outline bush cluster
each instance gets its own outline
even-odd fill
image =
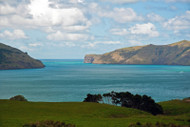
[[[158,122],[155,124],[150,123],[142,124],[139,122],[135,123],[137,124],[132,124],[127,127],[190,127],[190,126],[184,125],[176,125],[172,123],[166,124]]]
[[[75,125],[71,124],[67,124],[63,122],[57,121],[47,120],[45,121],[41,121],[33,123],[23,125],[23,127],[77,127]]]
[[[84,100],[83,102],[94,102],[99,103],[97,102],[102,101],[102,96],[99,94],[95,95],[97,94],[93,95],[91,94],[87,94],[87,96]]]
[[[123,107],[133,108],[145,111],[150,113],[154,115],[161,114],[163,114],[163,110],[161,106],[162,105],[157,104],[152,98],[146,95],[140,96],[142,95],[135,94],[137,95],[134,95],[129,92],[117,92],[111,91],[113,92],[103,94],[103,98],[100,94],[96,95],[89,94],[86,96],[88,97],[83,100],[86,102],[98,102],[104,100],[104,103],[110,104],[110,100],[112,104],[119,105]]]
[[[20,95],[16,95],[16,96],[10,98],[10,100],[25,101],[27,101],[27,100],[24,96]]]

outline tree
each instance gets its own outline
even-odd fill
[[[120,93],[112,91],[111,93],[107,93],[102,95],[107,98],[111,98],[112,100],[112,104],[118,105],[119,104],[123,107],[134,108],[142,110],[150,113],[154,115],[161,114],[163,114],[163,110],[161,106],[159,104],[155,103],[155,101],[150,97],[146,95],[140,96],[142,95],[135,94],[137,95],[134,95],[129,92],[120,92]]]
[[[102,97],[101,94],[93,94],[95,95],[91,94],[87,94],[87,96],[84,100],[83,102],[94,102],[99,103],[97,102],[102,101]]]
[[[113,104],[112,100],[112,96],[111,93],[107,93],[103,94],[103,95],[105,103],[109,104]]]
[[[153,115],[162,114],[163,114],[163,110],[161,106],[162,105],[160,105],[156,103],[155,102],[152,98],[145,95],[142,96],[142,101],[143,103],[140,108],[145,111],[152,113]]]

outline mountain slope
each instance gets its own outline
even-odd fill
[[[168,45],[155,45],[149,44],[151,45],[140,46],[125,48],[120,49],[107,53],[100,55],[86,55],[84,61],[85,63],[104,64],[144,64],[163,65],[190,65],[190,41],[184,40],[179,42]]]
[[[13,48],[4,44],[0,43],[0,70],[15,69],[21,69],[38,68],[43,68],[44,66],[41,61],[37,60],[36,60],[31,57],[26,53],[24,53],[21,51],[15,48]]]

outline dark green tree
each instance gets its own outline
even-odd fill
[[[161,114],[163,114],[163,110],[161,106],[159,104],[155,103],[155,101],[150,97],[146,95],[140,96],[142,95],[135,94],[137,95],[134,95],[129,92],[118,92],[120,93],[116,92],[112,91],[112,92],[104,94],[102,95],[107,98],[111,98],[112,102],[112,104],[118,105],[118,104],[122,106],[123,107],[134,108],[142,110],[150,113],[154,115]]]
[[[97,102],[102,101],[102,97],[101,94],[93,94],[95,95],[91,94],[87,94],[87,96],[84,100],[83,102],[94,102],[99,103]]]

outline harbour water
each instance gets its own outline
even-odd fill
[[[89,64],[85,64],[82,59],[76,60],[69,60],[62,59],[58,60],[42,60],[46,67],[42,69],[35,69],[13,70],[0,70],[0,99],[7,99],[11,97],[19,94],[23,95],[30,101],[62,102],[71,102],[75,101],[80,102],[85,98],[88,93],[96,94],[101,93],[105,93],[113,91],[121,92],[128,91],[134,94],[138,94],[142,95],[145,94],[151,97],[158,102],[163,101],[174,99],[181,99],[186,97],[190,97],[190,66],[178,66],[156,65],[111,65]]]

